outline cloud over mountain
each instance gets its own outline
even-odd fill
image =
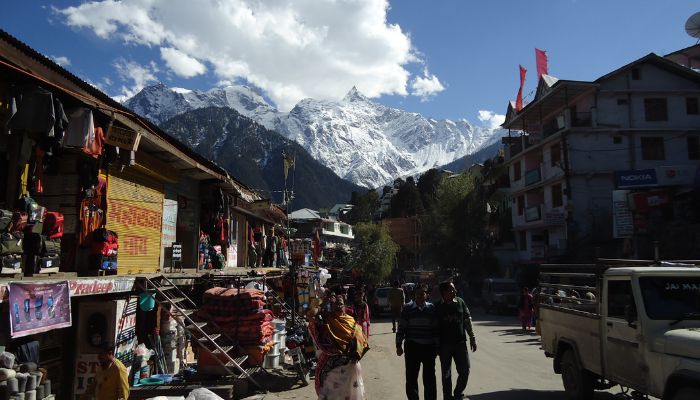
[[[150,47],[159,50],[168,70],[182,77],[192,77],[210,70],[220,81],[236,81],[242,79],[264,90],[282,111],[288,111],[303,98],[334,99],[354,85],[370,98],[386,94],[406,95],[410,93],[423,98],[443,90],[442,83],[433,75],[412,76],[407,67],[410,63],[422,63],[407,34],[398,25],[387,23],[388,0],[285,0],[267,1],[245,0],[192,1],[182,0],[103,0],[55,10],[70,27],[89,29],[100,38],[123,41],[131,45]],[[125,86],[122,95],[133,94],[133,88]]]

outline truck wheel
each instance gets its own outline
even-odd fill
[[[587,400],[592,398],[593,394],[593,380],[590,373],[584,369],[577,360],[572,350],[566,350],[562,356],[561,363],[562,379],[567,398],[571,400]]]
[[[700,389],[693,387],[685,387],[677,391],[673,397],[673,400],[691,400],[700,399]]]

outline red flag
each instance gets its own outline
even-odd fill
[[[520,111],[523,107],[523,103],[522,92],[525,80],[525,78],[527,70],[521,65],[519,66],[520,72],[520,85],[516,100],[516,111]]]
[[[546,51],[535,48],[538,79],[544,74],[548,74],[548,61]]]

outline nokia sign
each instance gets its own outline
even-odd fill
[[[644,169],[642,170],[615,171],[615,184],[618,189],[640,187],[657,186],[658,184],[656,169]]]

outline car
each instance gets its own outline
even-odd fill
[[[485,311],[501,313],[517,309],[520,295],[517,282],[515,280],[504,278],[488,278],[483,281],[482,290],[482,300]]]
[[[382,287],[375,289],[374,294],[372,300],[372,310],[375,315],[379,315],[383,313],[390,313],[389,294],[392,287]]]

